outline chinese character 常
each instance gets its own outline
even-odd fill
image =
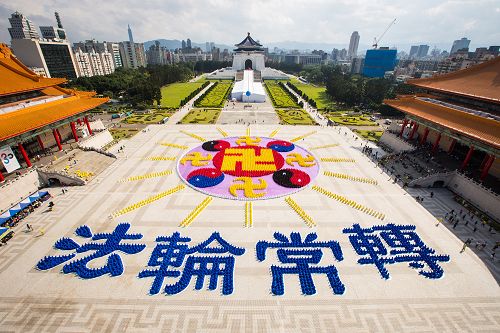
[[[316,293],[316,289],[313,281],[312,274],[326,274],[334,294],[344,294],[345,288],[338,275],[338,272],[335,266],[317,266],[320,262],[323,256],[323,249],[330,249],[334,257],[337,261],[343,261],[343,255],[340,245],[335,241],[321,242],[316,240],[317,236],[316,233],[310,233],[302,240],[301,235],[296,232],[292,232],[289,238],[278,232],[274,233],[275,242],[259,241],[256,246],[256,254],[259,261],[265,260],[265,256],[266,250],[270,248],[277,249],[277,255],[278,259],[284,266],[271,265],[272,281],[272,286],[271,290],[274,295],[284,295],[284,274],[293,274],[298,275],[301,287],[302,293],[306,295],[312,295]]]

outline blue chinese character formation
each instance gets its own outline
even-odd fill
[[[111,233],[98,233],[93,235],[91,229],[85,225],[80,226],[75,230],[75,234],[82,238],[87,239],[87,243],[81,245],[70,238],[62,238],[56,241],[54,248],[59,250],[72,251],[72,253],[56,256],[46,256],[38,262],[37,268],[41,270],[48,270],[72,259],[79,253],[94,252],[82,258],[77,259],[65,264],[62,270],[64,274],[74,273],[84,279],[89,279],[99,277],[106,274],[113,276],[118,276],[122,274],[124,270],[123,264],[120,256],[113,252],[118,251],[128,254],[135,254],[140,252],[145,248],[145,244],[120,243],[124,240],[140,239],[144,236],[141,234],[127,234],[131,224],[123,223],[116,226],[115,230]],[[106,264],[98,268],[90,268],[86,265],[94,259],[108,256]]]
[[[338,242],[334,241],[323,242],[315,241],[317,237],[316,233],[309,233],[302,242],[301,234],[292,231],[289,238],[279,232],[275,232],[274,237],[277,242],[259,241],[256,246],[256,254],[259,261],[265,260],[265,253],[268,248],[278,249],[277,252],[278,260],[286,266],[271,265],[272,281],[272,293],[275,295],[284,295],[284,274],[297,274],[300,282],[302,293],[306,295],[312,295],[316,293],[316,289],[313,281],[312,274],[326,274],[334,294],[344,294],[345,288],[338,275],[338,272],[335,266],[310,266],[319,264],[323,255],[322,248],[330,248],[336,261],[343,261],[343,256],[342,251]]]
[[[390,279],[390,274],[384,265],[405,262],[411,267],[418,270],[419,274],[432,279],[437,279],[443,277],[443,270],[438,262],[448,262],[450,259],[448,255],[436,255],[434,250],[426,246],[415,231],[416,227],[413,225],[397,225],[391,224],[376,226],[369,228],[361,228],[359,224],[355,224],[350,228],[343,229],[343,233],[350,234],[349,239],[354,249],[358,255],[364,256],[357,261],[360,265],[371,264],[375,265],[384,279]],[[382,240],[386,243],[390,250],[387,249]]]
[[[139,273],[138,278],[154,277],[153,283],[150,289],[150,295],[158,294],[163,285],[165,278],[169,277],[174,278],[179,278],[178,281],[172,284],[167,284],[164,290],[167,295],[177,294],[184,290],[190,284],[192,277],[196,278],[195,290],[202,290],[205,281],[205,277],[209,277],[209,283],[208,290],[216,290],[219,278],[222,277],[222,295],[228,295],[233,293],[233,276],[235,256],[240,256],[245,253],[245,249],[233,246],[224,240],[218,232],[214,232],[207,240],[193,247],[189,247],[188,243],[192,239],[188,237],[182,237],[179,232],[175,232],[170,236],[160,236],[155,239],[158,243],[152,253],[147,266],[158,268],[144,270]],[[186,262],[183,271],[181,268],[186,258]],[[211,244],[218,243],[218,245]],[[197,253],[201,255],[194,255]]]

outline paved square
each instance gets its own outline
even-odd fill
[[[254,125],[249,127],[238,125],[151,125],[149,131],[141,132],[129,140],[115,162],[86,186],[72,188],[63,196],[53,189],[55,208],[53,212],[36,211],[25,220],[46,234],[37,238],[19,231],[7,246],[0,248],[1,317],[0,331],[39,332],[45,331],[212,332],[226,331],[243,332],[269,331],[274,332],[350,331],[357,332],[498,331],[500,327],[500,289],[484,264],[469,250],[459,254],[462,244],[447,228],[435,228],[436,220],[360,152],[359,141],[349,140],[335,129],[307,126]],[[206,141],[244,135],[269,137],[293,142],[311,152],[320,166],[318,177],[308,186],[289,197],[247,202],[210,197],[186,185],[176,173],[178,159],[186,152]],[[215,291],[208,290],[208,278],[201,290],[195,290],[194,278],[182,292],[167,296],[163,291],[167,283],[174,285],[178,278],[168,277],[158,294],[149,295],[154,278],[137,278],[140,272],[146,270],[158,236],[170,236],[177,231],[184,237],[190,237],[192,246],[208,239],[215,231],[232,246],[245,249],[245,254],[234,255],[233,291],[224,296],[220,280]],[[143,239],[122,242],[146,244],[146,248],[135,254],[119,253],[125,272],[119,276],[104,275],[93,279],[82,279],[74,274],[61,274],[62,265],[43,271],[35,269],[39,260],[46,256],[61,255],[52,245],[62,237],[78,239],[73,232],[82,225],[88,225],[93,233],[111,233],[119,223],[130,223],[129,234],[142,233]],[[429,268],[409,267],[408,262],[385,264],[391,278],[385,279],[374,265],[357,264],[359,257],[343,229],[358,223],[362,229],[391,224],[416,226],[416,232],[423,242],[438,255],[449,255],[450,260],[437,263],[445,273],[440,279],[426,278],[418,272]],[[302,241],[311,231],[317,234],[316,242],[337,241],[344,258],[332,255],[336,246],[324,249],[320,267],[335,267],[345,289],[345,293],[335,292],[326,274],[311,274],[317,293],[305,296],[296,273],[285,275],[283,296],[273,295],[271,265],[284,266],[272,248],[267,248],[264,260],[260,260],[255,246],[261,241],[276,242],[273,235],[276,231],[288,237],[293,232],[301,233]],[[98,258],[87,266],[96,268],[106,264],[105,258]],[[287,253],[288,260],[294,262],[293,254]]]

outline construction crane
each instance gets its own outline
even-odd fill
[[[378,39],[376,38],[374,38],[374,42],[372,46],[373,46],[374,49],[377,49],[378,45],[383,37],[393,24],[395,24],[396,20],[396,17],[387,27],[383,33],[382,33]]]

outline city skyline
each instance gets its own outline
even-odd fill
[[[400,1],[390,5],[390,1],[382,1],[366,4],[362,1],[296,1],[285,7],[278,1],[264,2],[258,1],[248,4],[249,8],[245,11],[235,2],[217,2],[204,7],[193,1],[150,1],[144,9],[134,4],[117,6],[115,2],[98,3],[90,0],[75,3],[59,1],[18,1],[14,3],[0,0],[0,41],[10,43],[8,17],[17,10],[27,16],[36,26],[55,25],[54,11],[59,11],[70,40],[74,42],[94,38],[98,40],[123,41],[128,39],[126,28],[129,23],[134,31],[134,38],[141,42],[163,38],[180,40],[188,38],[200,44],[208,40],[231,45],[240,40],[242,33],[249,32],[266,45],[288,41],[311,43],[348,45],[352,31],[357,30],[361,36],[360,47],[370,45],[374,37],[378,37],[393,18],[397,17],[398,21],[385,35],[381,46],[395,46],[403,50],[410,44],[425,43],[442,47],[464,37],[472,40],[470,48],[499,44],[500,32],[492,29],[500,18],[500,0],[466,1],[443,1],[436,5],[434,1],[421,1],[417,4],[410,4]],[[90,12],[83,8],[94,8]],[[116,8],[120,8],[120,13],[116,14]]]

